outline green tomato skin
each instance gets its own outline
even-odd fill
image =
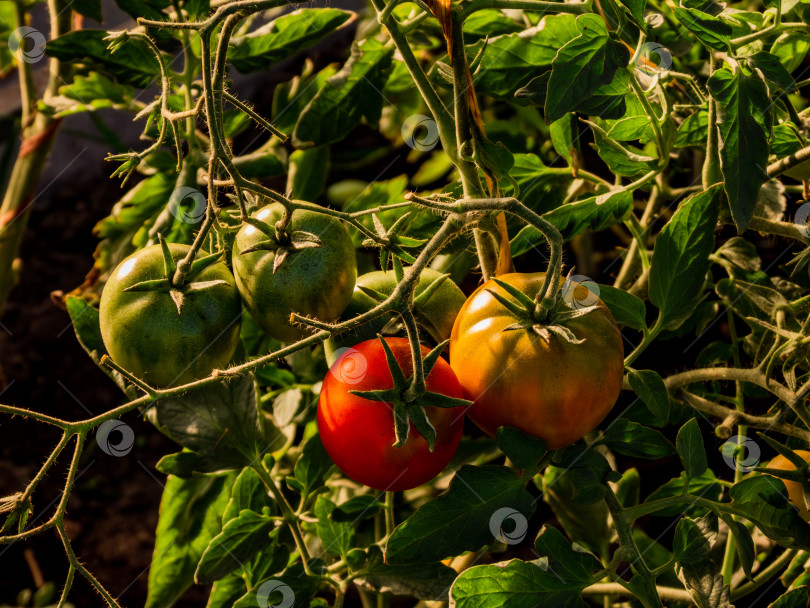
[[[152,386],[159,387],[178,386],[210,375],[213,369],[227,367],[238,345],[241,322],[241,305],[234,278],[224,263],[218,262],[210,266],[194,278],[194,282],[221,280],[227,282],[198,291],[185,292],[181,313],[167,291],[127,292],[122,290],[142,281],[165,278],[162,249],[158,244],[137,251],[120,263],[112,273],[103,290],[100,303],[100,324],[103,341],[111,359]],[[187,254],[189,246],[180,244],[168,244],[172,257],[177,262]]]
[[[306,210],[295,210],[287,232],[303,231],[314,234],[321,240],[322,246],[291,251],[279,267],[273,272],[275,252],[264,250],[244,254],[240,253],[267,238],[261,231],[247,224],[240,229],[234,242],[232,263],[237,285],[248,311],[259,326],[270,336],[284,342],[294,342],[310,334],[305,329],[290,325],[289,319],[292,312],[330,323],[340,316],[350,300],[357,276],[355,250],[348,232],[340,220]],[[272,226],[282,218],[284,209],[281,204],[275,203],[259,209],[252,217]]]
[[[448,277],[427,301],[418,306],[415,313],[419,327],[425,331],[436,345],[449,338],[456,316],[467,299],[460,288]],[[366,273],[358,278],[349,304],[340,319],[347,320],[371,309],[377,304],[375,300],[361,291],[358,287],[365,287],[387,295],[393,292],[398,283],[394,272],[391,270]],[[392,313],[378,317],[356,329],[327,340],[324,345],[328,365],[332,365],[337,357],[339,349],[350,347],[375,337],[392,318]],[[432,269],[426,267],[421,273],[414,292],[416,297],[430,286],[442,274]]]

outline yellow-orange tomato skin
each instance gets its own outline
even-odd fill
[[[810,521],[810,513],[806,507],[803,495],[803,490],[800,483],[793,481],[782,479],[787,489],[790,502],[797,508],[802,519],[806,521]],[[771,468],[786,471],[792,471],[797,468],[788,459],[781,455],[778,455],[767,464],[767,468]],[[798,455],[806,461],[810,461],[810,451],[800,450],[794,450]]]
[[[571,301],[583,306],[597,305],[598,309],[564,324],[583,344],[573,344],[552,332],[547,341],[531,329],[503,330],[518,321],[489,291],[493,291],[508,299],[514,299],[491,279],[479,287],[462,307],[452,330],[450,346],[450,362],[465,392],[465,397],[475,402],[468,409],[468,416],[487,434],[494,436],[500,426],[512,426],[546,441],[550,449],[557,449],[571,444],[595,429],[610,412],[620,393],[624,369],[622,336],[608,307],[583,285],[576,285]],[[541,286],[546,273],[510,273],[497,277],[534,299]]]

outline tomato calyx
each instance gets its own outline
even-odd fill
[[[439,393],[426,390],[416,394],[413,388],[412,380],[407,378],[383,336],[378,335],[384,350],[394,386],[390,389],[363,391],[349,391],[349,393],[369,400],[391,404],[394,419],[396,440],[392,447],[403,447],[409,436],[411,423],[427,442],[430,452],[435,451],[436,431],[426,414],[425,406],[446,408],[468,406],[472,403],[467,400],[455,398]],[[450,341],[446,340],[429,352],[422,361],[424,376],[427,378],[439,358],[440,353]]]
[[[287,232],[285,228],[280,228],[278,224],[274,227],[256,218],[248,217],[242,220],[251,225],[264,234],[268,238],[239,252],[243,255],[258,251],[271,251],[275,253],[273,268],[274,274],[290,254],[302,249],[318,247],[322,247],[323,243],[317,235],[304,231],[297,231]]]
[[[515,287],[495,277],[493,281],[511,296],[514,300],[507,298],[491,289],[485,290],[517,318],[517,322],[506,327],[502,331],[530,330],[536,333],[548,343],[552,334],[557,335],[573,345],[585,343],[585,339],[579,339],[566,325],[569,321],[586,315],[599,309],[598,305],[575,307],[569,305],[564,297],[567,286],[575,285],[570,279],[570,272],[563,286],[556,294],[549,295],[539,303]]]
[[[404,249],[418,247],[425,243],[427,239],[420,239],[404,236],[399,234],[412,212],[407,212],[397,219],[390,228],[386,228],[376,214],[371,214],[377,236],[376,240],[370,238],[363,240],[363,246],[370,247],[380,247],[380,265],[383,270],[387,270],[389,259],[393,256],[395,261],[401,260],[412,265],[416,258]]]
[[[122,290],[126,292],[147,292],[152,291],[168,293],[175,304],[178,314],[181,314],[185,294],[191,292],[199,292],[218,285],[228,285],[226,281],[220,279],[207,281],[193,281],[199,275],[207,268],[218,262],[222,256],[222,251],[197,258],[193,261],[182,285],[174,281],[177,265],[172,256],[167,243],[161,234],[158,234],[159,240],[162,249],[164,264],[164,277],[159,279],[152,279],[138,282]]]

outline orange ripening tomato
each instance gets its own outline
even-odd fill
[[[612,315],[605,304],[582,284],[576,284],[567,299],[576,307],[598,306],[592,312],[560,323],[584,343],[573,344],[554,331],[543,331],[542,324],[534,326],[546,335],[542,336],[534,329],[530,318],[526,328],[506,329],[521,321],[489,292],[494,292],[508,300],[515,298],[491,279],[476,290],[461,309],[453,327],[450,345],[450,363],[464,389],[466,398],[474,402],[466,413],[483,430],[493,437],[500,426],[512,426],[546,441],[550,449],[557,449],[577,441],[596,428],[615,404],[621,389],[624,366],[622,337]],[[546,273],[512,273],[499,276],[500,280],[534,299],[543,283]]]

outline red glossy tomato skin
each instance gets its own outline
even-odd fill
[[[403,447],[392,447],[396,440],[392,408],[390,404],[352,395],[349,391],[385,390],[394,387],[381,342],[375,339],[363,342],[341,354],[330,369],[322,385],[317,413],[319,434],[327,452],[338,467],[354,481],[381,491],[402,491],[423,485],[432,479],[446,467],[457,450],[463,430],[464,408],[448,408],[426,407],[427,416],[436,430],[435,448],[431,454],[427,442],[411,424],[409,436]],[[426,380],[427,390],[462,399],[463,391],[448,363],[440,358]],[[407,378],[413,374],[410,347],[407,339],[394,337],[386,339]],[[424,345],[422,351],[425,356],[429,351]]]
[[[512,297],[493,281],[487,281],[472,294],[460,311],[451,334],[450,363],[464,389],[466,399],[474,401],[466,413],[487,434],[494,436],[500,426],[512,426],[546,441],[550,449],[557,449],[571,444],[595,429],[612,409],[621,390],[624,366],[622,337],[610,312],[601,300],[597,300],[598,310],[567,322],[566,327],[585,343],[577,345],[566,342],[562,337],[552,333],[548,343],[531,330],[502,330],[518,321],[486,290],[492,290],[507,298]],[[545,273],[510,273],[497,277],[534,298],[543,281]],[[579,301],[589,300],[587,288],[581,285],[574,290],[574,298]]]

